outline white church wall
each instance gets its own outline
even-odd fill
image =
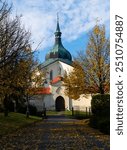
[[[47,110],[54,110],[55,108],[55,104],[54,99],[52,94],[48,95],[46,95],[44,99],[44,103],[43,104]]]
[[[88,109],[91,108],[91,100],[92,98],[90,94],[86,96],[85,95],[81,95],[79,99],[75,100],[72,101],[72,104],[75,110],[78,110],[85,111],[87,106]]]
[[[60,76],[64,76],[66,70],[67,73],[71,71],[73,68],[73,67],[60,61],[57,61],[53,63],[46,67],[48,68],[46,68],[47,72],[48,72],[46,77],[49,82],[50,78],[50,72],[52,69],[53,73],[53,78],[54,78],[60,75]]]
[[[41,95],[35,95],[31,97],[30,96],[29,104],[36,107],[37,109],[37,111],[42,111],[43,109],[43,96]]]
[[[57,77],[58,76],[59,62],[58,61],[51,64],[48,66],[47,65],[47,70],[46,68],[47,72],[48,72],[46,77],[49,82],[50,80],[50,71],[53,71],[53,78]]]
[[[73,67],[65,63],[61,62],[59,62],[62,69],[62,75],[63,77],[66,71],[67,75],[69,72],[73,70]]]

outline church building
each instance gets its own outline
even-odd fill
[[[45,80],[44,87],[39,89],[38,94],[33,97],[30,101],[31,104],[36,106],[39,112],[40,111],[43,109],[44,106],[47,110],[54,110],[58,111],[71,110],[72,108],[80,110],[85,110],[86,107],[91,107],[91,97],[89,94],[87,98],[82,95],[81,95],[79,99],[75,100],[72,99],[65,95],[64,90],[65,88],[62,83],[63,82],[62,79],[63,78],[65,73],[67,74],[71,71],[73,70],[72,63],[72,57],[69,51],[66,49],[64,47],[61,40],[61,34],[62,34],[60,30],[59,21],[57,17],[57,24],[55,34],[55,42],[53,47],[45,57],[45,61],[41,64],[41,70],[45,72],[46,72],[46,76]]]

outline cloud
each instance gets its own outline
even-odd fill
[[[22,19],[22,23],[24,24],[26,28],[31,30],[32,36],[32,41],[34,42],[33,47],[34,49],[38,44],[39,42],[43,40],[42,44],[40,45],[40,49],[44,50],[46,48],[53,45],[54,36],[53,33],[55,32],[56,24],[56,15],[59,11],[60,25],[62,33],[62,37],[65,41],[70,42],[79,38],[83,34],[84,34],[90,30],[95,24],[96,23],[96,19],[99,18],[101,23],[106,24],[107,28],[109,28],[109,0],[79,0],[81,1],[73,0],[35,0],[12,0],[13,4],[13,9],[14,7],[13,13],[21,14],[23,15]]]

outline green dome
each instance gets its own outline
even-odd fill
[[[52,58],[59,58],[66,59],[72,61],[72,57],[70,53],[69,54],[69,50],[68,52],[63,46],[62,43],[60,44],[55,44],[53,48],[54,49],[49,50],[51,51],[46,55],[46,60]]]
[[[69,51],[64,48],[61,41],[61,35],[62,33],[60,31],[59,23],[57,20],[57,26],[55,34],[55,42],[54,46],[46,56],[45,59],[47,60],[55,58],[58,58],[70,61],[72,61],[72,57]]]

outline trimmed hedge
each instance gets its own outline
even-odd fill
[[[93,114],[91,118],[90,119],[90,125],[95,128],[96,128],[105,133],[109,134],[110,130],[110,95],[108,94],[103,95],[99,94],[98,95],[94,95],[92,98],[91,104],[92,114]]]
[[[97,94],[99,95],[94,95],[92,98],[91,106],[92,108],[92,113],[100,116],[103,115],[101,116],[106,116],[110,115],[110,95],[108,94],[103,95]]]

